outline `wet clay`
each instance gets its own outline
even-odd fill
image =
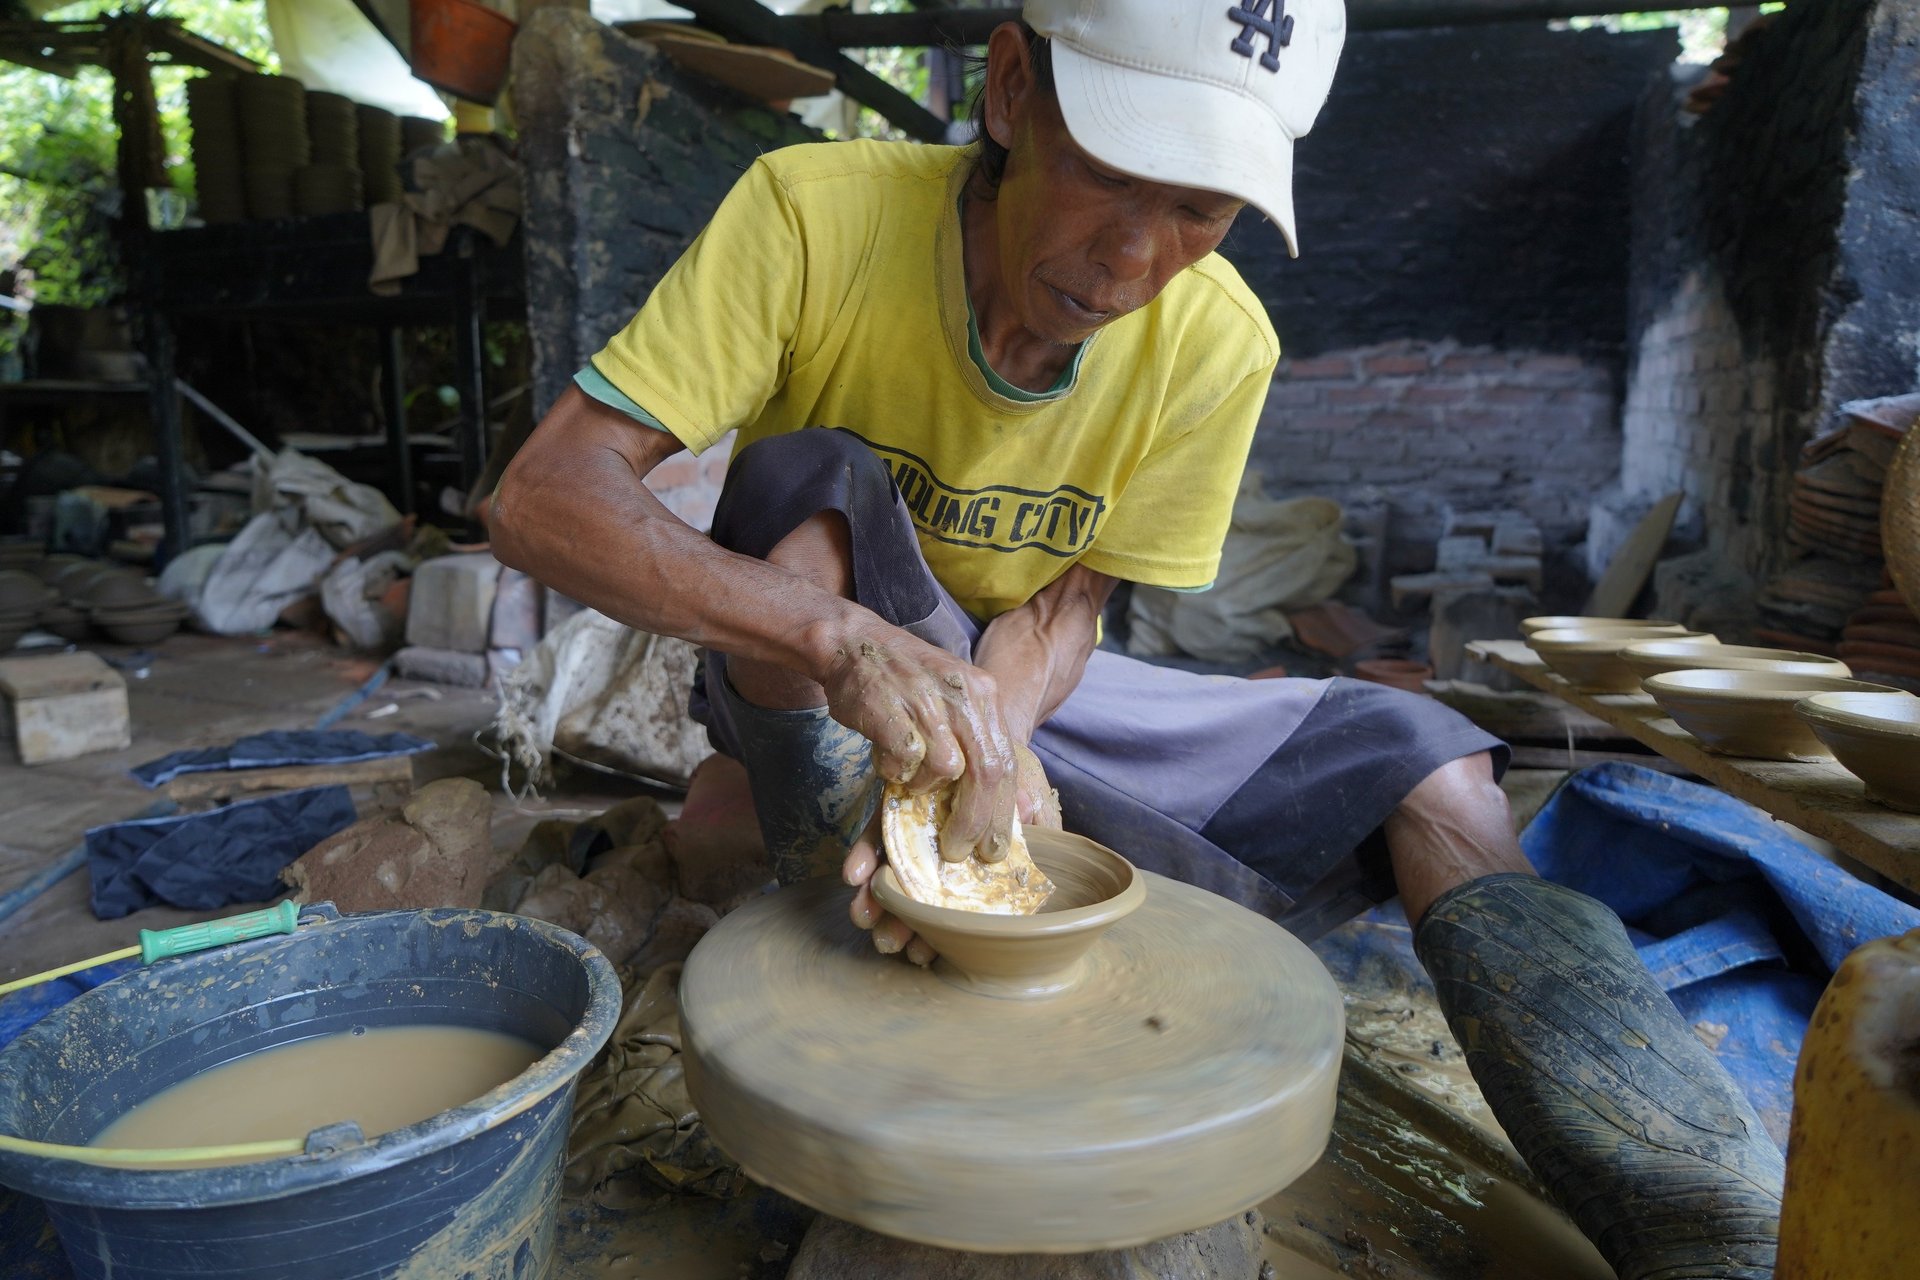
[[[175,1148],[305,1137],[312,1130],[351,1119],[368,1139],[410,1125],[472,1100],[516,1076],[545,1052],[520,1037],[462,1026],[385,1027],[321,1036],[253,1054],[191,1077],[145,1101],[100,1132],[90,1144],[97,1147]]]
[[[1026,844],[1047,883],[1047,897],[1034,914],[997,914],[924,902],[904,890],[896,873],[902,869],[890,861],[877,872],[872,889],[880,905],[925,939],[939,955],[933,969],[951,982],[981,993],[1004,996],[1045,996],[1064,989],[1079,979],[1086,954],[1111,926],[1138,908],[1145,900],[1144,883],[1125,858],[1084,837],[1053,829],[1033,828]]]
[[[816,880],[739,908],[708,935],[687,962],[681,989],[687,1088],[717,1143],[754,1178],[822,1211],[880,1232],[943,1247],[992,1252],[1077,1252],[1138,1244],[1217,1223],[1283,1188],[1319,1157],[1331,1128],[1343,1030],[1340,996],[1325,968],[1302,944],[1266,919],[1194,886],[1132,870],[1143,900],[1091,946],[1065,989],[1032,999],[987,995],[874,953],[868,938],[847,920],[845,888]],[[1076,875],[1035,845],[1036,861],[1067,892]],[[1042,927],[1055,913],[1019,918],[968,915],[984,924]]]

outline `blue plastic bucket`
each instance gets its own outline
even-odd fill
[[[534,1280],[547,1274],[576,1081],[611,1034],[621,1008],[620,984],[607,958],[581,938],[543,922],[483,910],[432,910],[347,916],[301,927],[298,932],[164,962],[118,978],[57,1010],[0,1052],[0,1134],[80,1146],[134,1105],[193,1075],[261,1050],[358,1027],[452,1024],[515,1034],[551,1050],[519,1076],[470,1103],[368,1141],[317,1130],[305,1154],[245,1165],[189,1170],[115,1169],[0,1152],[0,1184],[43,1198],[77,1276],[90,1280],[175,1280],[252,1276],[347,1280],[374,1277],[428,1280]]]

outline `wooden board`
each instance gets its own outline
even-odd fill
[[[1606,722],[1738,798],[1833,844],[1838,850],[1914,892],[1920,892],[1920,816],[1898,813],[1866,798],[1862,781],[1836,763],[1795,763],[1740,759],[1711,753],[1677,724],[1646,694],[1591,695],[1576,691],[1519,640],[1472,641],[1468,652],[1513,673],[1533,685]]]
[[[1660,500],[1636,526],[1610,561],[1582,612],[1589,616],[1608,618],[1625,617],[1644,586],[1664,547],[1684,495],[1676,492]]]
[[[329,785],[373,785],[387,783],[412,784],[413,756],[401,755],[344,763],[218,770],[182,774],[163,785],[173,800],[221,799],[245,793],[286,790]]]

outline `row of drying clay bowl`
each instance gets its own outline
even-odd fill
[[[1850,668],[1838,659],[1812,653],[1720,644],[1718,638],[1671,623],[1569,618],[1527,619],[1528,643],[1547,665],[1585,693],[1628,693],[1645,690],[1676,723],[1714,753],[1748,758],[1793,761],[1837,761],[1863,780],[1870,795],[1890,807],[1920,813],[1920,698],[1895,688],[1853,679]]]
[[[19,571],[0,571],[0,647],[8,647],[29,627],[39,626],[71,642],[87,639],[90,627],[98,627],[119,643],[144,644],[161,640],[178,628],[186,615],[185,606],[154,591],[139,571],[75,557],[49,557],[41,564],[38,576]],[[7,633],[11,622],[19,624],[10,640]]]

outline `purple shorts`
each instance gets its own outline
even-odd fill
[[[1310,940],[1395,891],[1380,825],[1411,789],[1441,765],[1483,751],[1503,770],[1507,746],[1433,699],[1347,678],[1248,680],[1161,667],[1103,650],[1092,654],[1081,683],[1030,744],[1059,793],[1066,826],[1123,854],[1138,865],[1224,895]],[[888,621],[958,655],[970,656],[981,627],[938,585],[921,555],[911,519],[883,463],[856,436],[840,430],[809,429],[755,442],[732,461],[711,534],[728,549],[761,558],[804,521],[824,510],[841,511],[850,527],[855,599]],[[706,696],[725,676],[725,655],[708,652],[692,701],[693,716],[708,726],[715,749],[739,757],[741,730],[725,699]]]

